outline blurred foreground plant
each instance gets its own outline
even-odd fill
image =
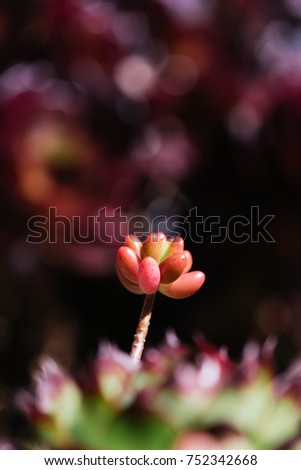
[[[147,350],[143,360],[136,365],[130,357],[110,344],[101,345],[98,356],[82,380],[77,381],[49,358],[42,360],[40,371],[34,377],[35,386],[33,394],[19,393],[18,402],[26,412],[36,432],[36,439],[26,445],[31,448],[76,449],[257,449],[301,448],[300,425],[301,421],[300,408],[301,401],[299,372],[301,363],[296,363],[285,373],[280,376],[275,375],[273,360],[275,341],[268,339],[262,348],[253,343],[246,344],[240,364],[234,364],[228,357],[225,349],[217,349],[200,336],[196,340],[196,345],[193,349],[183,345],[173,333],[168,333],[165,341],[159,348]]]
[[[125,246],[119,248],[117,255],[116,270],[119,278],[124,287],[134,294],[146,294],[146,295],[131,351],[132,358],[136,361],[140,360],[149,326],[156,292],[159,291],[169,297],[176,299],[182,299],[190,296],[197,292],[203,284],[205,280],[205,275],[200,271],[189,272],[192,266],[192,257],[189,251],[184,250],[184,240],[180,237],[172,238],[168,239],[162,232],[150,234],[143,244],[137,237],[129,235],[126,237]]]

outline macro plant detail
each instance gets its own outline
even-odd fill
[[[149,326],[156,293],[158,291],[170,298],[177,299],[183,299],[192,295],[198,291],[205,281],[205,274],[200,271],[190,271],[193,263],[192,255],[188,250],[184,250],[184,241],[181,237],[169,238],[163,232],[151,233],[143,243],[136,237],[132,235],[127,235],[124,246],[120,247],[117,252],[116,271],[122,285],[131,292],[137,294],[146,294],[146,295],[131,351],[131,355],[135,362],[140,360]]]
[[[300,272],[301,250],[301,170],[300,149],[301,111],[301,0],[218,1],[214,0],[68,0],[26,1],[2,0],[0,8],[0,65],[0,164],[1,218],[0,241],[0,449],[301,449],[301,291]],[[185,241],[152,233],[147,241],[128,236],[137,226],[145,233],[178,231]],[[171,327],[180,338],[169,332],[164,343],[156,343]],[[196,270],[204,271],[208,280],[202,293],[197,288],[206,278]]]

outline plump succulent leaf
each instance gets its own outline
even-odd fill
[[[170,245],[167,239],[165,234],[161,232],[157,233],[153,233],[149,235],[143,244],[141,251],[141,255],[142,259],[147,257],[151,257],[155,259],[159,263],[166,253]]]
[[[139,258],[133,249],[126,246],[118,248],[117,255],[117,262],[119,269],[126,279],[127,279],[131,282],[136,283],[138,282]]]
[[[143,294],[144,292],[140,289],[139,285],[132,282],[127,279],[122,273],[117,263],[116,262],[116,267],[115,265],[117,275],[121,283],[126,289],[132,293],[137,294]]]
[[[174,237],[176,238],[172,238],[168,239],[169,243],[169,246],[166,255],[169,256],[174,253],[179,252],[183,252],[184,248],[184,242],[183,238],[179,237]]]
[[[183,274],[175,281],[169,284],[161,284],[159,289],[161,293],[162,293],[168,297],[175,299],[183,299],[188,297],[192,295],[198,291],[203,284],[205,280],[205,274],[199,271],[195,271],[189,273]]]
[[[181,276],[185,269],[187,264],[187,256],[183,253],[177,252],[167,257],[160,265],[161,281],[162,284],[168,284],[173,282]]]
[[[149,295],[154,293],[158,290],[160,283],[160,270],[158,264],[150,255],[142,260],[139,266],[138,275],[138,283],[140,288],[144,293]]]
[[[186,257],[186,265],[184,269],[183,273],[185,273],[189,272],[192,267],[193,263],[193,259],[191,254],[188,250],[184,250],[183,254],[184,253]]]
[[[132,235],[127,235],[125,241],[125,245],[133,250],[139,258],[141,257],[141,253],[142,243],[136,236]]]

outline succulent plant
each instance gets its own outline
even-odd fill
[[[116,270],[119,278],[124,287],[134,294],[146,294],[145,300],[139,322],[134,339],[131,354],[135,361],[139,361],[143,351],[145,339],[147,334],[156,292],[158,291],[167,296],[176,299],[182,299],[190,296],[197,292],[203,284],[205,280],[204,272],[198,271],[189,272],[192,266],[193,260],[190,252],[184,249],[184,240],[180,237],[172,238],[168,239],[164,233],[161,232],[157,233],[151,233],[143,243],[137,237],[130,235],[127,236],[123,247],[120,247],[117,253]]]
[[[199,290],[205,280],[205,275],[200,271],[189,272],[192,266],[192,257],[189,251],[184,249],[184,240],[180,237],[172,238],[168,239],[164,233],[151,233],[143,243],[137,237],[130,235],[126,236],[125,245],[118,250],[116,267],[119,278],[122,284],[131,292],[137,294],[153,294],[158,291],[167,296],[176,299],[182,299],[190,296]]]
[[[230,360],[224,348],[218,350],[202,336],[197,337],[193,348],[183,345],[173,333],[169,332],[164,343],[156,349],[148,349],[143,360],[137,364],[126,354],[109,344],[102,344],[96,359],[81,381],[77,381],[51,360],[43,359],[39,373],[35,374],[35,394],[19,396],[18,400],[26,410],[36,432],[36,440],[27,445],[35,448],[122,449],[260,449],[300,448],[300,381],[298,377],[300,362],[295,363],[285,374],[276,375],[273,355],[276,342],[270,337],[262,347],[254,343],[247,343],[240,362],[236,364]]]

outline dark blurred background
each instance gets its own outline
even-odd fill
[[[175,301],[158,295],[148,341],[148,345],[159,343],[167,329],[173,329],[184,342],[191,342],[196,331],[202,331],[214,344],[227,346],[232,357],[238,358],[247,339],[263,340],[269,335],[279,336],[277,355],[280,370],[301,351],[301,191],[301,0],[142,0],[112,1],[90,0],[2,0],[0,6],[0,339],[0,408],[4,408],[12,391],[26,384],[39,356],[49,354],[69,369],[86,364],[96,351],[100,340],[109,340],[129,351],[143,299],[125,291],[114,275],[114,259],[118,244],[107,245],[98,240],[89,244],[63,243],[63,232],[55,243],[28,244],[28,219],[35,215],[48,216],[49,207],[56,207],[59,215],[80,217],[80,231],[85,234],[91,225],[89,217],[105,206],[110,214],[118,207],[127,215],[142,215],[151,219],[158,215],[186,215],[194,206],[202,216],[219,215],[224,225],[235,215],[250,217],[251,206],[258,206],[262,217],[266,214],[276,215],[268,227],[276,243],[266,243],[261,237],[258,243],[213,243],[207,232],[202,243],[185,242],[194,256],[194,267],[207,273],[206,283],[199,293],[185,301]]]

